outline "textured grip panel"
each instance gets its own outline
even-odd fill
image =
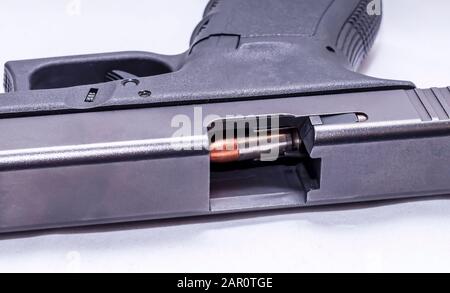
[[[197,43],[211,36],[226,35],[234,35],[243,38],[311,37],[314,36],[321,21],[330,6],[335,3],[341,5],[345,2],[333,0],[261,0],[211,0],[205,10],[204,18],[197,27],[192,36],[191,44]],[[349,2],[350,9],[347,17],[353,8],[352,3],[358,0],[344,0]],[[343,21],[337,25],[339,26],[344,22]]]
[[[13,84],[12,80],[13,80],[11,75],[7,69],[8,68],[5,68],[4,75],[3,83],[4,89],[6,93],[14,91],[13,90]]]
[[[206,8],[205,9],[203,17],[205,17],[209,14],[213,12],[216,7],[217,9],[217,7],[221,1],[222,0],[211,0],[208,4]]]
[[[288,42],[304,48],[321,45],[312,50],[317,52],[316,58],[320,58],[322,50],[327,47],[340,51],[342,59],[341,65],[355,70],[368,53],[375,39],[381,23],[381,11],[370,9],[374,5],[378,5],[382,1],[364,0],[237,0],[211,0],[205,10],[204,17],[192,35],[191,44],[193,46],[213,36],[230,36],[239,37],[240,43],[251,42]]]
[[[382,20],[381,14],[374,14],[372,15],[368,13],[368,8],[372,0],[362,0],[345,23],[339,35],[337,42],[337,49],[341,50],[348,59],[353,68],[357,68],[367,55],[369,52],[374,42]]]

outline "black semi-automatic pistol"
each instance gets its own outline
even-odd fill
[[[381,23],[381,0],[213,0],[208,4],[203,19],[193,33],[189,49],[180,55],[170,56],[141,52],[126,52],[8,62],[5,67],[5,94],[0,95],[0,232],[6,232],[260,210],[300,207],[450,194],[450,90],[446,88],[418,89],[410,82],[372,78],[355,72],[371,48]]]

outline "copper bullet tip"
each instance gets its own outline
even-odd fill
[[[240,156],[238,148],[238,144],[236,139],[232,139],[230,140],[226,140],[215,142],[211,145],[210,152],[210,156],[211,162],[216,163],[227,163],[234,162],[238,161]]]

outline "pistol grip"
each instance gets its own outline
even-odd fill
[[[295,43],[300,41],[302,46],[308,46],[319,43],[320,44],[309,58],[325,58],[330,59],[330,53],[338,53],[342,66],[356,69],[370,50],[379,29],[382,17],[381,12],[381,0],[282,0],[211,0],[205,11],[203,21],[198,25],[191,38],[191,43],[193,47],[213,36],[238,36],[241,43],[258,42],[271,42],[282,41]]]

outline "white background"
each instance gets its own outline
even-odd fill
[[[288,272],[383,272],[450,271],[450,202],[446,196],[427,200],[403,201],[381,204],[369,204],[217,217],[197,219],[162,221],[100,228],[80,229],[41,233],[30,233],[12,236],[0,236],[0,272],[101,272]],[[200,18],[207,0],[74,0],[1,0],[0,21],[0,64],[9,60],[129,50],[153,51],[158,53],[175,54],[186,50],[190,34]],[[450,16],[450,0],[385,0],[385,15],[383,27],[372,53],[361,71],[373,76],[414,81],[419,87],[450,86]]]

